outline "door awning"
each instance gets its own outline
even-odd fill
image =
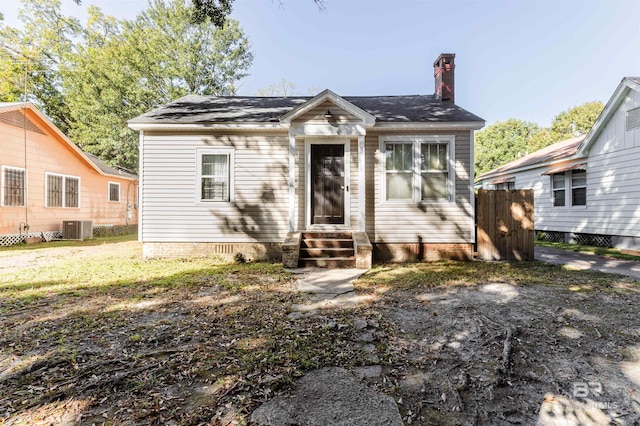
[[[515,177],[511,177],[507,178],[501,178],[490,182],[490,184],[494,184],[492,185],[503,183],[511,182],[515,182]]]

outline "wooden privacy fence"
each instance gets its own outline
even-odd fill
[[[477,251],[478,257],[484,260],[534,260],[534,201],[533,190],[484,190],[480,189],[476,198],[477,214]]]

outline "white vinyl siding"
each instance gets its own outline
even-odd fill
[[[2,206],[25,206],[26,202],[26,171],[22,168],[3,166],[2,169]]]
[[[288,231],[288,135],[267,133],[250,135],[230,132],[224,133],[182,133],[144,132],[142,169],[143,175],[141,186],[142,220],[142,241],[149,242],[282,242]],[[198,154],[208,152],[217,154],[233,152],[230,169],[230,202],[200,202],[201,189],[198,168]]]
[[[45,206],[51,208],[57,207],[64,208],[78,208],[80,205],[80,178],[75,176],[70,176],[53,173],[45,173]]]
[[[111,202],[119,202],[120,200],[120,185],[119,183],[109,182],[108,185],[108,200]]]

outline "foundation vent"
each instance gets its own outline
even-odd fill
[[[233,244],[216,244],[211,247],[211,252],[214,254],[233,254],[234,252],[234,248]]]

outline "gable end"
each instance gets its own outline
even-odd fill
[[[25,128],[26,130],[34,132],[45,135],[46,133],[41,129],[20,111],[18,110],[11,111],[0,113],[0,122],[8,125],[20,128]]]

